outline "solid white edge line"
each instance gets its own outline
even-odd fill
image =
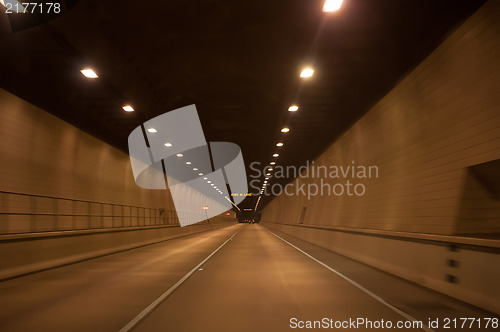
[[[265,229],[278,238],[318,263],[345,280],[364,292],[368,295],[375,299],[386,306],[405,318],[410,321],[419,321],[410,315],[404,312],[385,301],[384,299],[349,278],[343,274],[337,271],[326,264],[307,253],[284,239],[277,235],[266,227]],[[423,324],[422,330],[429,332],[434,332],[434,330],[429,328],[422,320],[422,326]]]
[[[130,331],[137,326],[140,321],[142,320],[158,307],[164,300],[195,272],[206,262],[218,251],[226,244],[236,235],[241,231],[241,227],[239,230],[235,232],[232,236],[216,249],[209,255],[200,263],[189,272],[176,283],[161,295],[140,313],[120,330],[118,332],[126,332]]]

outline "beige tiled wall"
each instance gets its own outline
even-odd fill
[[[274,199],[263,211],[263,220],[286,223],[297,223],[303,206],[307,208],[304,224],[312,224],[442,234],[453,234],[457,232],[457,224],[467,167],[500,158],[500,19],[500,1],[489,1],[475,13],[420,64],[333,144],[315,161],[315,165],[347,165],[354,161],[358,165],[376,165],[379,169],[379,179],[355,180],[366,185],[366,193],[363,197],[333,196],[317,196],[312,198],[282,195]],[[492,218],[480,212],[483,207],[478,205],[467,210],[469,223],[480,222],[481,218]],[[500,221],[489,220],[487,232],[500,232]],[[300,182],[311,183],[319,179],[299,179]],[[328,179],[329,184],[334,184],[336,179]]]
[[[153,224],[160,218],[158,209],[175,210],[168,190],[146,190],[136,186],[132,174],[128,155],[50,114],[5,91],[0,88],[0,191],[36,195],[41,195],[84,200],[95,202],[119,204],[139,207],[135,208],[67,201],[0,193],[0,208],[3,213],[21,213],[25,212],[70,214],[103,214],[115,217],[97,218],[63,216],[55,218],[51,216],[33,216],[14,214],[0,214],[0,233],[18,233],[34,231],[95,228]]]

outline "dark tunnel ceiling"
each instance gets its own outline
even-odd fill
[[[0,13],[0,83],[2,87],[90,133],[127,152],[127,138],[132,129],[156,115],[193,103],[197,106],[207,141],[230,141],[241,146],[249,175],[249,164],[254,161],[267,165],[276,149],[277,140],[284,141],[277,164],[298,166],[316,157],[439,44],[454,29],[484,2],[475,0],[345,0],[340,12],[322,13],[323,0],[236,1],[232,0],[153,1],[105,0],[81,0],[64,15],[47,23],[13,33],[7,14]],[[96,80],[85,79],[78,70],[85,67],[94,67],[100,77]],[[305,64],[315,68],[314,77],[302,82],[298,75]],[[257,197],[250,197],[240,204],[240,208],[254,208]],[[125,104],[132,104],[136,111],[128,114],[120,108]],[[300,106],[300,111],[292,114],[286,108],[295,103]],[[280,128],[290,126],[291,131],[281,138]],[[268,203],[271,197],[262,197],[259,208]],[[271,180],[285,184],[292,179]]]

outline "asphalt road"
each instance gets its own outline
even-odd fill
[[[0,331],[280,331],[306,330],[299,326],[320,321],[325,329],[336,324],[363,330],[379,330],[390,323],[395,331],[398,324],[419,324],[411,320],[427,324],[429,319],[439,319],[441,328],[431,330],[444,331],[445,318],[474,318],[483,320],[492,315],[395,277],[286,235],[272,232],[261,225],[239,225],[184,237],[10,280],[0,282]],[[401,330],[426,330],[422,328],[401,328]],[[485,330],[484,326],[479,329],[463,329],[468,331]]]

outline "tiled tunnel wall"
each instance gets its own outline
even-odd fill
[[[1,132],[0,151],[2,158],[0,165],[0,230],[1,234],[63,230],[169,224],[177,223],[175,217],[167,212],[174,209],[168,190],[145,190],[136,186],[132,174],[128,155],[4,90],[0,90],[0,128]]]
[[[471,200],[468,195],[466,216],[462,206],[468,167],[500,158],[500,48],[500,2],[489,1],[477,11],[358,121],[313,162],[315,166],[350,165],[378,166],[379,177],[349,179],[353,183],[362,183],[367,190],[363,196],[317,195],[308,199],[307,195],[283,194],[272,201],[264,208],[262,220],[280,223],[298,224],[303,207],[307,207],[303,224],[451,235],[461,232],[500,233],[500,206],[498,201]],[[321,182],[330,184],[345,183],[346,179],[309,177],[296,179],[292,184],[296,187],[303,183],[321,186]],[[483,212],[486,206],[492,209],[487,213]],[[468,223],[459,226],[459,221]]]

